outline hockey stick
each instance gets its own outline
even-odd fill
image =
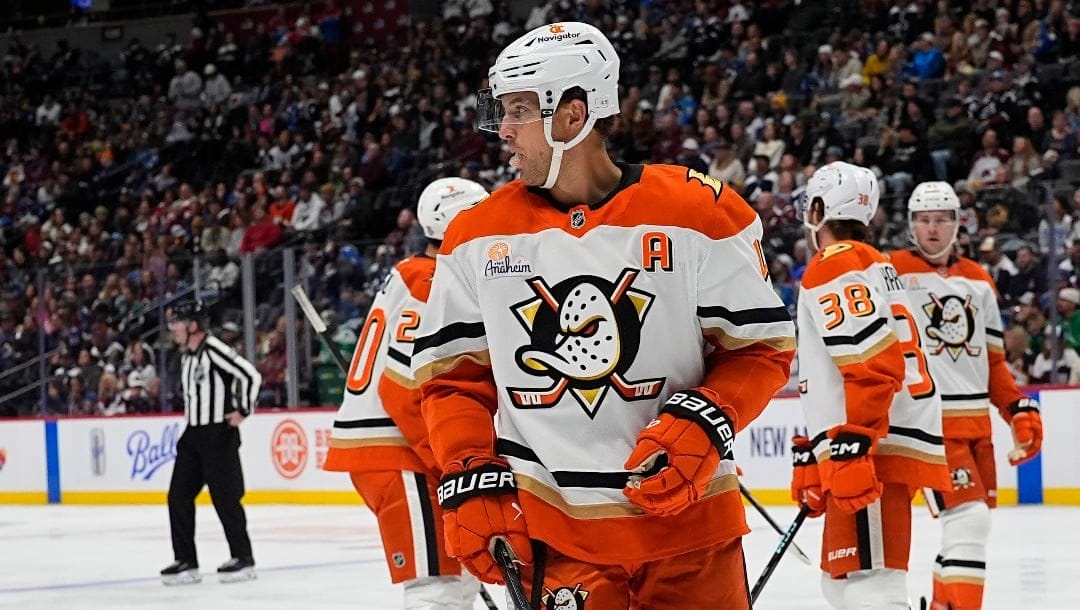
[[[745,486],[740,483],[740,491],[743,496],[761,515],[772,527],[779,535],[784,536],[785,532],[767,512],[763,506],[751,495],[749,490]],[[792,543],[793,550],[800,561],[807,565],[813,565],[810,559],[797,544]]]
[[[349,363],[333,340],[330,332],[325,323],[316,311],[306,294],[301,285],[297,284],[291,290],[305,316],[313,328],[321,337],[344,373],[348,375]]]
[[[335,342],[333,342],[331,334],[301,286],[296,284],[291,290],[306,318],[313,328],[320,336],[331,352],[343,373],[348,374],[349,364]],[[487,590],[481,583],[479,594],[487,610],[500,610]]]
[[[779,543],[765,569],[756,582],[751,592],[751,605],[755,602],[788,548],[792,545],[795,536],[810,512],[808,508],[802,508],[793,521]]]
[[[501,538],[495,538],[492,551],[504,580],[507,591],[514,610],[531,610],[529,602],[521,582],[520,573],[517,567],[514,563],[506,542]]]

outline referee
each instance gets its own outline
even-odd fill
[[[182,352],[180,374],[187,426],[177,443],[176,456],[168,496],[171,535],[175,561],[160,572],[166,585],[197,583],[200,579],[194,538],[195,528],[195,498],[204,486],[208,486],[213,504],[221,522],[230,548],[231,559],[216,569],[222,583],[255,579],[254,562],[241,498],[244,494],[244,482],[239,455],[240,437],[238,426],[253,411],[261,382],[261,375],[252,364],[240,356],[230,347],[207,331],[208,321],[200,302],[182,302],[170,310],[169,331]]]

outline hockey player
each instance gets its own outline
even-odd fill
[[[760,244],[762,225],[753,211],[731,188],[683,166],[615,164],[604,144],[618,108],[619,58],[605,36],[589,24],[565,22],[535,28],[504,49],[489,72],[490,89],[479,96],[480,127],[499,132],[521,176],[460,217],[448,231],[439,254],[428,315],[422,320],[413,358],[434,455],[444,474],[439,490],[450,551],[484,582],[503,581],[489,549],[501,537],[523,567],[521,581],[538,607],[629,608],[750,608],[741,538],[747,531],[731,448],[735,434],[755,419],[787,378],[794,347],[794,326],[768,281]]]
[[[908,300],[894,268],[880,252],[863,242],[878,203],[877,181],[869,170],[837,161],[818,169],[808,182],[803,212],[814,253],[804,274],[798,303],[800,394],[810,438],[796,437],[793,496],[816,516],[825,514],[822,554],[823,592],[832,607],[844,609],[908,609],[905,577],[910,550],[912,494],[920,487],[946,489],[949,482],[941,433],[941,402],[921,351]]]
[[[341,406],[334,424],[324,469],[349,472],[354,487],[376,515],[392,582],[404,584],[404,607],[408,610],[459,609],[472,608],[480,585],[446,554],[440,509],[434,498],[439,472],[432,456],[420,410],[420,394],[413,380],[409,363],[417,327],[425,315],[437,250],[449,223],[456,215],[489,195],[480,184],[460,178],[443,178],[430,183],[420,195],[416,214],[428,240],[427,252],[402,260],[390,273],[371,306],[353,355]]]
[[[978,263],[955,253],[960,205],[957,195],[947,182],[925,182],[916,186],[908,202],[909,227],[913,250],[894,252],[892,261],[906,287],[931,373],[943,400],[943,431],[952,484],[946,492],[928,490],[924,494],[931,509],[942,521],[942,548],[934,563],[933,610],[974,610],[981,609],[985,574],[985,549],[990,527],[990,509],[996,505],[996,475],[988,404],[993,403],[1002,417],[1011,425],[1017,446],[1008,458],[1014,466],[1037,455],[1042,441],[1042,426],[1037,402],[1019,391],[1005,360],[1002,325],[994,282]]]

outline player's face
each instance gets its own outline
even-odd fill
[[[520,177],[525,184],[531,186],[542,186],[546,180],[551,160],[552,150],[544,134],[544,124],[540,117],[539,98],[535,92],[519,92],[504,95],[497,101],[503,106],[503,120],[499,128],[499,137],[505,141],[510,148],[511,156],[510,165],[520,171]]]
[[[912,220],[913,230],[918,246],[925,252],[932,254],[942,254],[949,247],[955,233],[957,221],[954,213],[950,211],[926,211],[915,213]]]

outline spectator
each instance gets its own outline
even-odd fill
[[[278,224],[267,216],[265,210],[261,204],[256,204],[252,209],[252,223],[244,231],[241,243],[239,247],[239,253],[256,252],[278,245],[282,238],[282,231]]]
[[[1056,258],[1060,260],[1066,256],[1067,240],[1073,231],[1074,220],[1070,213],[1070,208],[1063,196],[1055,195],[1051,204],[1053,217],[1052,221],[1044,218],[1040,221],[1038,229],[1038,240],[1041,252],[1048,254],[1053,252]]]
[[[1058,294],[1058,301],[1057,306],[1061,314],[1062,334],[1062,339],[1065,346],[1080,352],[1080,290],[1074,287],[1061,288]]]
[[[1009,280],[1008,294],[1010,302],[1015,302],[1024,292],[1032,292],[1037,295],[1045,294],[1047,287],[1046,269],[1039,263],[1039,256],[1029,244],[1025,244],[1016,249],[1016,272]]]
[[[731,144],[728,140],[720,140],[712,150],[713,157],[710,163],[708,172],[710,176],[726,184],[730,185],[739,192],[743,191],[745,180],[745,169],[741,161],[733,155]]]

